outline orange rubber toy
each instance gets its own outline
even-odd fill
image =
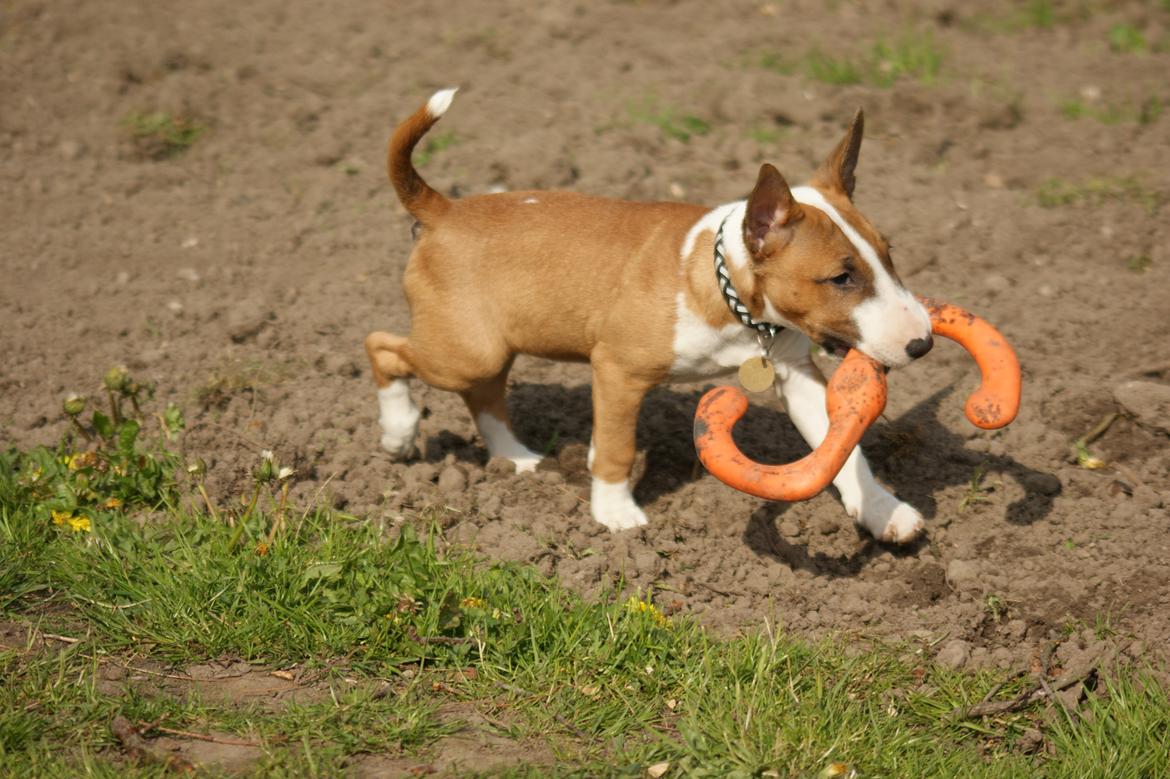
[[[740,491],[769,500],[798,501],[813,497],[829,485],[868,428],[884,410],[887,398],[885,371],[879,363],[857,351],[851,349],[828,382],[826,404],[831,427],[822,443],[810,454],[794,463],[767,466],[748,459],[736,446],[731,432],[747,410],[747,397],[737,387],[725,386],[708,391],[701,399],[695,416],[694,439],[700,462],[717,478]],[[933,333],[957,342],[973,356],[981,372],[981,386],[969,397],[965,409],[968,420],[982,429],[997,429],[1010,423],[1018,412],[1021,395],[1020,365],[1013,349],[996,329],[980,318],[948,304],[922,299],[930,314]]]

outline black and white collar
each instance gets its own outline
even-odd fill
[[[724,252],[724,228],[733,211],[721,221],[715,238],[714,249],[714,265],[718,287],[729,309],[743,325],[756,331],[761,347],[767,353],[775,337],[783,328],[779,325],[755,320],[746,306],[741,300],[732,283]]]

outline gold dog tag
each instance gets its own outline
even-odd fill
[[[741,384],[747,391],[755,393],[762,392],[768,389],[774,384],[775,370],[771,362],[763,356],[749,358],[738,368],[738,377]]]

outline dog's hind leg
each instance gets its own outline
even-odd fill
[[[406,354],[407,338],[384,332],[373,332],[366,337],[365,346],[376,384],[380,411],[379,420],[382,429],[381,446],[395,458],[408,458],[416,452],[415,441],[421,414],[410,395],[409,379],[414,375],[414,370]]]
[[[510,359],[503,370],[490,379],[480,382],[460,393],[464,399],[479,431],[492,457],[501,457],[511,460],[516,466],[517,472],[534,471],[542,456],[528,449],[514,436],[506,404],[506,383],[511,364]]]

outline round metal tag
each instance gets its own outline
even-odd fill
[[[773,385],[775,377],[775,368],[764,356],[748,358],[738,369],[738,377],[741,384],[747,391],[755,393],[762,392],[768,389]]]

